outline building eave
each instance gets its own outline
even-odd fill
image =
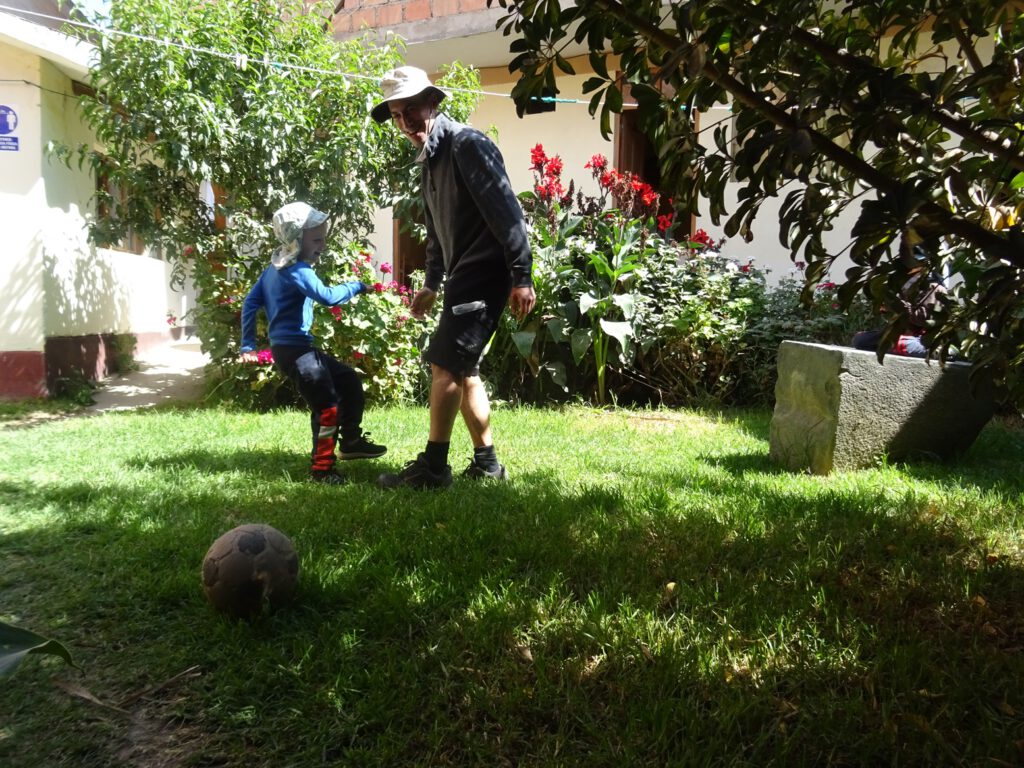
[[[95,46],[46,27],[35,24],[13,14],[0,12],[0,42],[48,60],[73,79],[87,79],[90,71],[90,63],[96,50]]]

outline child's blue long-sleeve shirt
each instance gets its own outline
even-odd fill
[[[329,307],[344,303],[365,290],[363,283],[356,280],[330,287],[325,285],[307,262],[299,261],[280,269],[270,266],[266,268],[245,298],[242,310],[242,325],[241,352],[253,351],[256,347],[256,319],[260,308],[265,309],[268,320],[268,333],[271,345],[312,346],[313,338],[309,331],[312,325],[314,300]]]

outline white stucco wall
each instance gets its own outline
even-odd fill
[[[598,194],[598,185],[584,166],[596,152],[613,160],[614,144],[601,138],[599,121],[591,117],[585,104],[557,103],[555,111],[517,117],[513,99],[486,95],[468,121],[475,127],[486,132],[493,126],[497,129],[497,143],[502,153],[513,189],[518,193],[533,188],[534,178],[530,168],[530,152],[535,145],[542,144],[548,156],[560,155],[564,165],[562,177],[566,187],[570,179],[576,181],[576,188],[587,194]],[[582,93],[582,85],[589,75],[583,76],[566,76],[559,79],[560,99],[587,99]],[[485,91],[510,94],[514,82],[488,82],[483,85]]]
[[[39,58],[24,52],[0,42],[0,81],[0,104],[15,110],[19,122],[12,136],[18,139],[18,151],[0,151],[0,230],[5,234],[0,256],[0,351],[42,351],[44,343],[42,268],[38,258],[39,210],[43,204],[43,185],[41,181],[41,162],[39,90],[22,81],[39,82]]]
[[[45,290],[44,329],[45,336],[72,336],[108,333],[160,334],[166,331],[168,311],[179,317],[194,304],[194,293],[189,289],[183,293],[170,288],[171,266],[151,252],[136,254],[114,249],[97,248],[88,241],[88,223],[94,212],[94,177],[87,166],[81,171],[75,162],[69,168],[55,159],[43,157],[41,171],[45,200],[36,213],[38,257],[43,265],[43,282]],[[44,144],[52,140],[74,147],[94,144],[93,135],[81,118],[76,99],[71,93],[71,79],[47,61],[40,64],[41,90],[41,127]]]

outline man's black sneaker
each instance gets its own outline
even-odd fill
[[[351,440],[344,441],[339,441],[339,457],[343,460],[347,460],[373,458],[378,458],[387,452],[387,447],[373,443],[369,438],[369,433],[365,432],[358,437]]]
[[[508,474],[505,466],[501,464],[498,465],[497,469],[491,470],[486,469],[478,464],[474,459],[463,473],[464,477],[477,480],[484,479],[493,479],[503,481],[508,481]]]
[[[415,460],[408,462],[402,472],[381,474],[378,479],[378,485],[383,488],[390,488],[407,487],[419,489],[437,489],[446,488],[452,484],[452,475],[450,466],[446,466],[441,472],[436,472],[431,469],[424,454],[420,453]]]
[[[329,485],[342,485],[348,482],[346,478],[333,469],[328,470],[310,470],[310,481]]]

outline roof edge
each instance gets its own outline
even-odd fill
[[[12,13],[0,12],[0,41],[19,49],[39,56],[52,62],[72,77],[86,77],[90,71],[90,61],[95,50],[95,46],[54,30],[31,22]]]

